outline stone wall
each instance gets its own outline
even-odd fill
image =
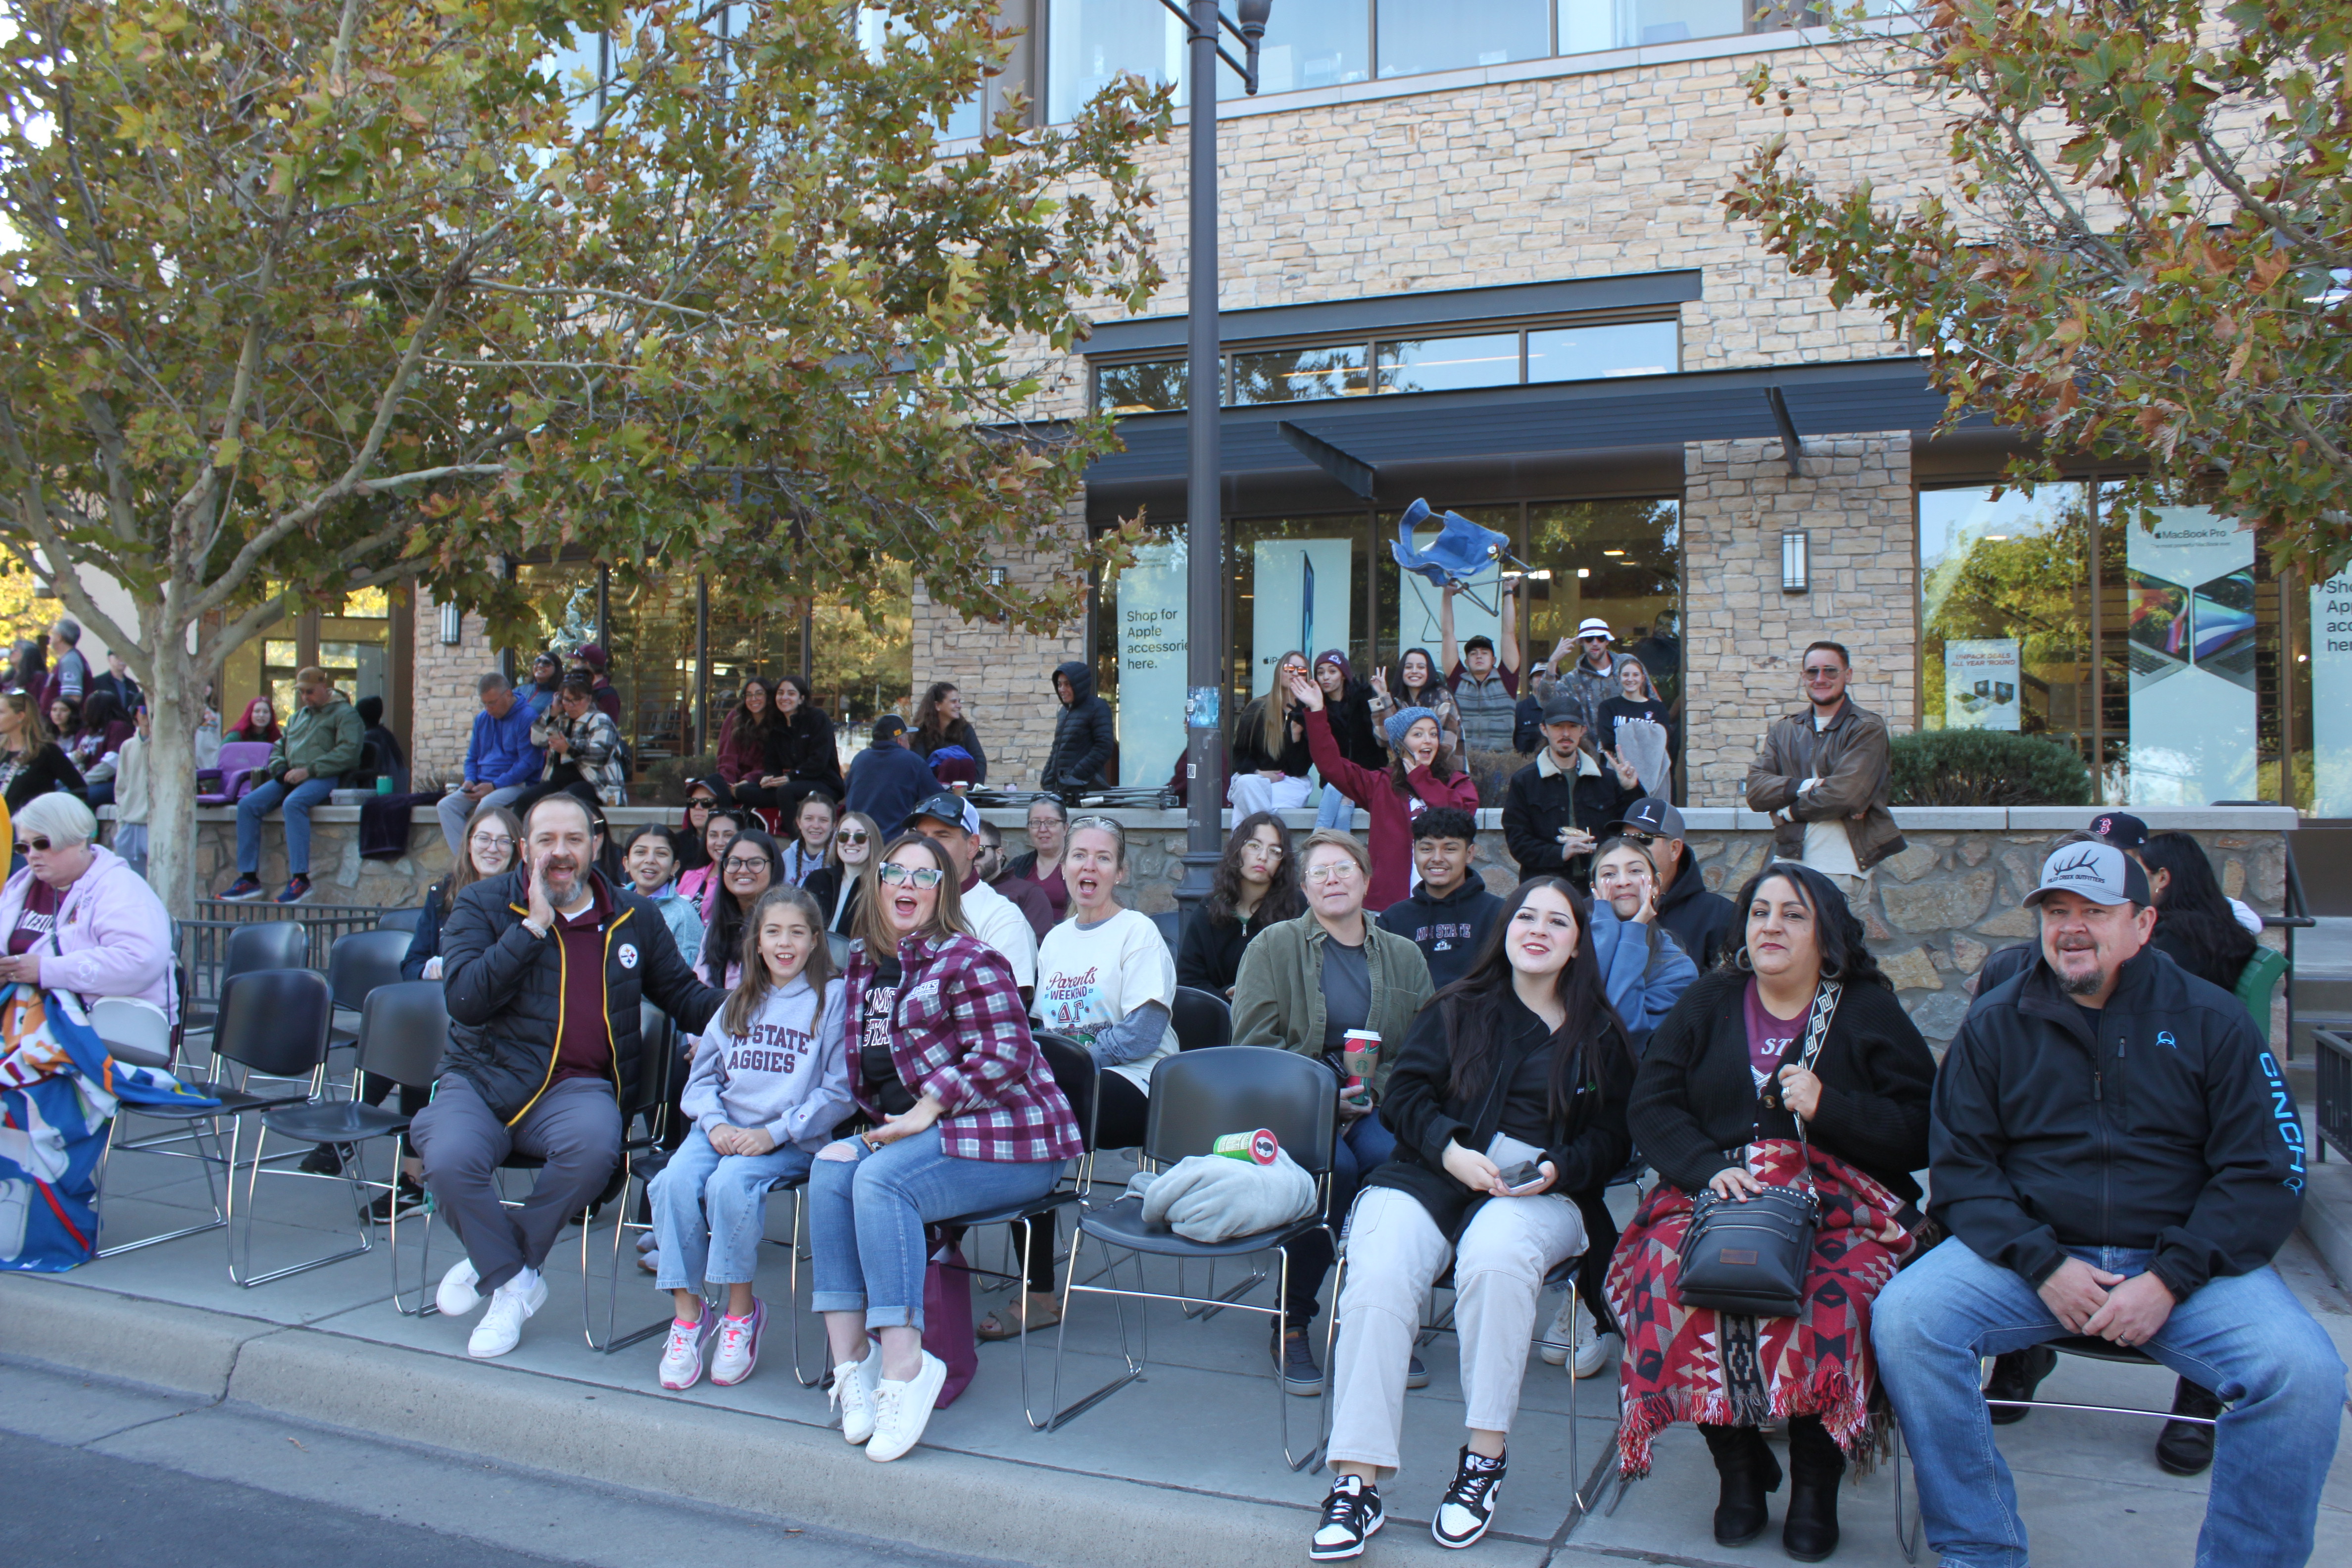
[[[1682,537],[1685,557],[1685,750],[1688,805],[1735,805],[1743,802],[1746,770],[1772,719],[1802,703],[1800,671],[1803,647],[1816,637],[1841,641],[1854,656],[1853,697],[1901,733],[1914,728],[1917,635],[1916,529],[1907,434],[1807,443],[1801,476],[1790,476],[1778,440],[1691,444],[1686,449]],[[1781,532],[1789,528],[1809,531],[1811,592],[1796,595],[1781,589]]]
[[[479,710],[478,677],[497,668],[498,651],[487,637],[485,622],[478,616],[466,616],[461,622],[461,641],[445,646],[439,639],[440,610],[428,595],[421,593],[415,618],[415,675],[410,758],[415,788],[422,791],[460,774],[475,714]]]
[[[406,855],[391,860],[362,858],[359,851],[359,806],[325,806],[313,811],[311,848],[312,903],[332,906],[409,907],[421,903],[425,891],[450,869],[450,857],[433,810],[422,807],[413,815]],[[199,897],[213,897],[236,879],[235,812],[225,809],[201,809],[198,817],[194,876]],[[260,879],[273,892],[284,883],[289,874],[279,818],[270,818],[263,832]]]

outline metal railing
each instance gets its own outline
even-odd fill
[[[299,922],[304,927],[307,940],[306,967],[325,973],[333,943],[347,933],[375,929],[385,910],[374,906],[290,905],[208,899],[196,900],[196,917],[174,922],[175,953],[184,976],[184,1004],[193,1023],[200,1025],[216,1009],[230,934],[243,925],[275,922]]]
[[[2327,1029],[2314,1030],[2316,1087],[2314,1121],[2317,1134],[2316,1156],[2323,1161],[2331,1143],[2341,1156],[2352,1160],[2352,1043],[2341,1033]]]

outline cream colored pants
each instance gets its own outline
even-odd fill
[[[1568,1197],[1550,1194],[1490,1200],[1481,1206],[1460,1239],[1459,1257],[1419,1201],[1400,1190],[1374,1187],[1361,1193],[1348,1226],[1346,1282],[1338,1307],[1337,1342],[1331,1356],[1334,1402],[1328,1462],[1374,1465],[1383,1479],[1397,1468],[1407,1372],[1429,1288],[1454,1258],[1461,1373],[1467,1428],[1507,1432],[1515,1416],[1544,1279],[1552,1268],[1584,1251],[1586,1237],[1580,1213]]]

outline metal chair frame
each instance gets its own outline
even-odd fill
[[[1043,1429],[1055,1432],[1148,1371],[1148,1308],[1139,1308],[1138,1348],[1129,1350],[1124,1302],[1161,1300],[1220,1310],[1225,1307],[1270,1317],[1277,1326],[1269,1364],[1281,1426],[1284,1459],[1294,1473],[1315,1464],[1326,1447],[1329,1400],[1321,1401],[1317,1442],[1302,1456],[1294,1456],[1287,1418],[1290,1400],[1281,1376],[1279,1331],[1291,1268],[1290,1247],[1318,1230],[1329,1235],[1330,1172],[1337,1138],[1337,1079],[1316,1061],[1272,1047],[1228,1047],[1211,1054],[1174,1054],[1161,1058],[1154,1070],[1145,1154],[1160,1163],[1209,1151],[1163,1130],[1163,1120],[1191,1111],[1189,1105],[1171,1111],[1171,1103],[1186,1098],[1185,1079],[1213,1058],[1218,1071],[1255,1068],[1264,1081],[1245,1096],[1222,1085],[1226,1098],[1256,1101],[1240,1120],[1247,1124],[1274,1126],[1291,1154],[1315,1181],[1316,1208],[1301,1220],[1223,1245],[1219,1250],[1227,1256],[1276,1254],[1279,1281],[1273,1306],[1190,1295],[1184,1289],[1180,1260],[1202,1255],[1197,1245],[1170,1235],[1167,1246],[1146,1249],[1090,1226],[1096,1214],[1090,1204],[1081,1204],[1077,1234],[1073,1237],[1056,1340],[1052,1415]],[[1064,1407],[1058,1399],[1072,1299],[1078,1294],[1108,1295],[1117,1302],[1123,1370],[1100,1387]],[[1136,1289],[1122,1289],[1080,1282],[1078,1261],[1084,1240],[1090,1235],[1106,1247],[1125,1248],[1136,1270]],[[1146,1253],[1180,1259],[1177,1291],[1149,1290],[1141,1263]],[[1290,1103],[1302,1090],[1307,1104]]]
[[[247,972],[224,982],[218,1023],[231,1019],[232,988],[268,976],[299,976],[304,988],[316,987],[320,1003],[315,1039],[298,1042],[299,1052],[311,1060],[304,1094],[271,1097],[263,1102],[224,1107],[222,1113],[230,1123],[226,1188],[227,1265],[231,1282],[249,1289],[365,1253],[373,1247],[373,1216],[368,1208],[364,1187],[354,1169],[330,1175],[299,1170],[270,1170],[267,1173],[302,1180],[341,1182],[352,1194],[362,1228],[360,1246],[256,1276],[250,1274],[252,1233],[258,1178],[268,1163],[263,1153],[270,1129],[266,1119],[273,1112],[320,1102],[325,1091],[326,1059],[333,1009],[331,994],[323,976],[310,969]],[[243,1229],[239,1232],[236,1183],[245,1118],[250,1114],[262,1120],[247,1172]],[[247,1067],[246,1082],[255,1076],[297,1081],[292,1074],[254,1068],[220,1047],[216,1032],[214,1056]],[[284,1032],[273,1019],[272,1030],[281,1041]]]
[[[1907,1503],[1904,1478],[1905,1440],[1900,1423],[1895,1421],[1892,1465],[1896,1504],[1895,1524],[1897,1542],[1907,1562],[1916,1563],[1924,1535],[1924,1517]],[[2114,1364],[2143,1366],[2172,1371],[2157,1358],[2138,1349],[2123,1347],[2090,1336],[2066,1335],[2043,1342],[2059,1352]],[[2179,1415],[2168,1410],[2029,1398],[1996,1402],[2003,1405],[2029,1409],[2047,1409],[2139,1417],[2215,1427],[2219,1418]],[[1989,1384],[1996,1357],[1979,1357],[1979,1386]]]

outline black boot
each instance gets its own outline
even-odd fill
[[[2156,1458],[2160,1468],[2169,1474],[2186,1477],[2202,1473],[2210,1467],[2214,1453],[2215,1427],[2197,1423],[2175,1421],[2166,1424],[2156,1445]],[[2172,1414],[2213,1418],[2221,1415],[2223,1402],[2202,1387],[2184,1378],[2178,1381]]]
[[[1783,1479],[1780,1463],[1757,1428],[1701,1424],[1701,1429],[1720,1476],[1720,1497],[1713,1520],[1715,1539],[1720,1545],[1744,1545],[1762,1533],[1769,1520],[1765,1497],[1779,1489]]]
[[[1783,1542],[1786,1553],[1796,1561],[1810,1563],[1823,1561],[1835,1551],[1840,1534],[1836,1513],[1837,1491],[1845,1469],[1845,1457],[1817,1415],[1795,1415],[1789,1423],[1790,1491],[1784,1525]]]
[[[1996,1356],[1992,1373],[1985,1387],[1985,1396],[1990,1407],[1990,1419],[1993,1425],[2006,1425],[2021,1421],[2030,1414],[2030,1405],[2004,1404],[2004,1400],[2031,1400],[2042,1381],[2055,1368],[2057,1352],[2044,1344]]]

